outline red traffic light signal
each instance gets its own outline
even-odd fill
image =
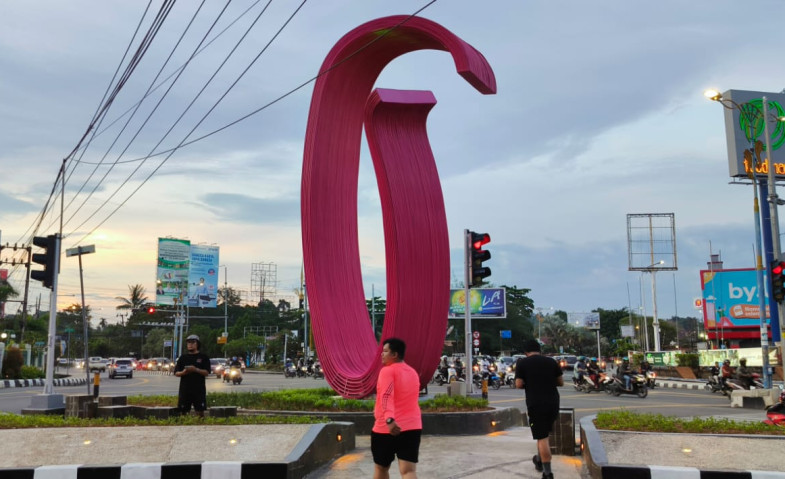
[[[771,287],[771,296],[776,302],[781,303],[785,300],[785,262],[779,260],[775,260],[770,265]]]
[[[468,236],[470,260],[469,263],[469,279],[470,287],[478,287],[483,283],[485,278],[491,275],[491,268],[483,266],[483,262],[491,259],[491,254],[489,251],[482,249],[484,245],[491,241],[489,234],[485,233],[477,233],[469,230]]]
[[[156,312],[156,308],[157,307],[151,306],[147,308],[147,313],[150,314],[154,314]]]

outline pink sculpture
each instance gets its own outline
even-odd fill
[[[495,77],[488,63],[478,51],[436,23],[418,17],[394,16],[371,21],[346,34],[328,54],[315,85],[306,133],[301,198],[305,274],[314,337],[327,382],[345,398],[362,398],[373,392],[380,364],[381,346],[373,333],[363,293],[357,230],[357,184],[362,128],[364,122],[379,186],[384,223],[387,270],[387,309],[381,338],[398,336],[407,342],[406,362],[417,370],[424,387],[437,365],[444,338],[449,297],[449,246],[445,213],[438,173],[426,134],[425,121],[436,100],[430,92],[383,90],[371,91],[379,73],[391,60],[403,54],[420,49],[447,50],[453,57],[458,73],[481,93],[496,93]]]

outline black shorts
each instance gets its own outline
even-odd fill
[[[383,467],[389,467],[397,455],[398,459],[408,461],[414,463],[418,463],[418,456],[421,437],[421,429],[401,432],[397,437],[390,434],[371,433],[371,447],[374,463]]]
[[[535,405],[527,407],[528,417],[533,439],[537,440],[547,438],[552,430],[554,422],[558,419],[559,413],[559,404],[554,405],[548,404],[546,405]]]
[[[206,410],[206,392],[198,393],[189,393],[181,394],[178,400],[178,408],[183,415],[189,413],[192,406],[195,411],[202,412]]]

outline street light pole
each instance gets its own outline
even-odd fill
[[[78,246],[74,248],[70,248],[66,250],[66,257],[78,256],[79,264],[81,299],[81,312],[83,325],[84,361],[84,366],[86,375],[87,395],[90,396],[90,371],[88,367],[89,354],[88,345],[88,334],[89,328],[87,320],[84,287],[83,274],[82,255],[95,253],[95,245],[89,245],[87,246]]]

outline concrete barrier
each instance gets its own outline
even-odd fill
[[[758,409],[764,409],[778,402],[780,393],[779,389],[755,389],[751,390],[735,390],[731,391],[731,407],[736,407]]]

